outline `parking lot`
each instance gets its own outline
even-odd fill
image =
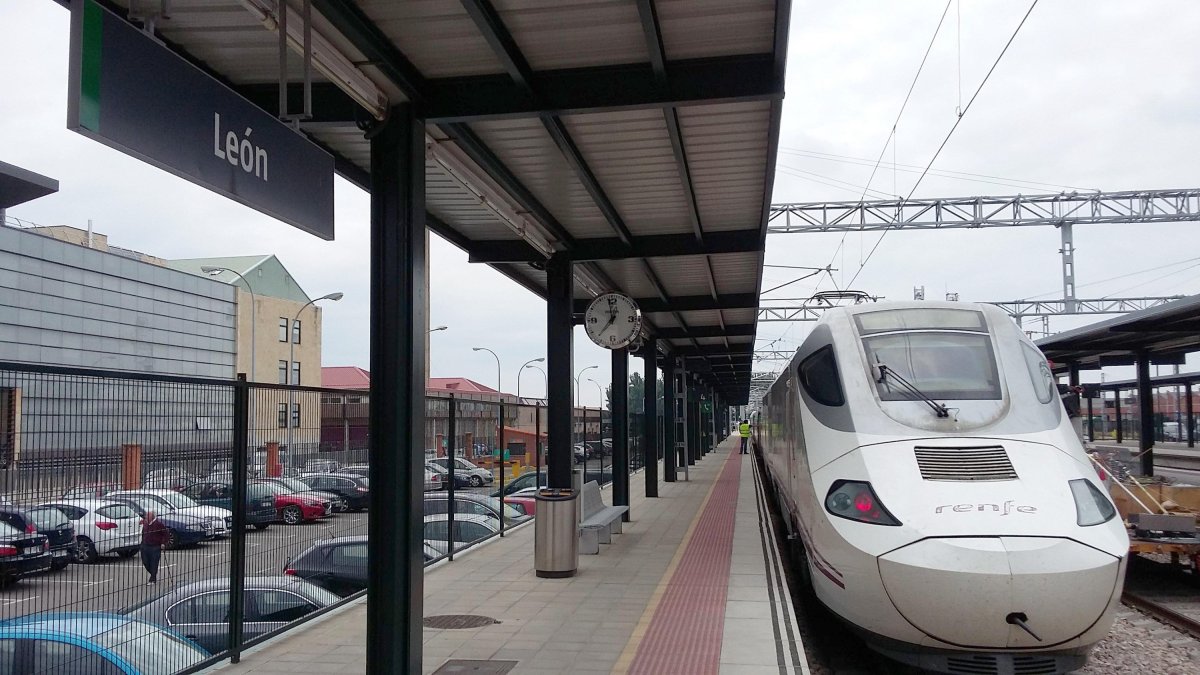
[[[110,555],[101,556],[95,564],[71,564],[61,571],[51,571],[27,577],[0,592],[0,616],[8,618],[46,611],[115,611],[157,596],[176,586],[200,580],[229,575],[231,537],[224,537],[190,547],[163,551],[158,584],[147,585],[148,576],[137,555],[126,558]],[[287,561],[316,541],[338,536],[367,535],[369,516],[367,511],[335,514],[317,521],[296,525],[272,524],[267,530],[247,529],[246,534],[246,576],[282,574]],[[490,494],[495,487],[457,490]]]

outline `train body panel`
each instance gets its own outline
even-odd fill
[[[807,574],[816,597],[867,638],[869,645],[899,659],[951,673],[954,659],[976,655],[1001,661],[1038,653],[1046,672],[1063,672],[1079,666],[1088,649],[1110,629],[1120,593],[1128,546],[1127,534],[1064,412],[1046,361],[1006,315],[991,306],[954,303],[883,303],[828,311],[768,393],[759,412],[756,437],[780,505],[803,544]]]

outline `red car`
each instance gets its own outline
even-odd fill
[[[514,496],[509,495],[503,498],[504,503],[512,505],[520,510],[523,509],[523,513],[527,515],[536,515],[536,499],[532,496],[524,496],[526,495]]]
[[[272,483],[253,481],[257,484],[266,486],[274,496],[277,519],[283,523],[292,525],[329,516],[332,512],[332,506],[331,502],[298,493],[289,492],[287,489]]]

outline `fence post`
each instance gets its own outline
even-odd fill
[[[447,429],[447,443],[446,452],[449,482],[446,487],[447,493],[447,543],[448,559],[453,561],[454,543],[453,535],[456,509],[455,498],[454,472],[455,466],[456,404],[453,394],[449,394],[449,403]]]
[[[282,468],[279,458],[279,443],[276,441],[269,441],[265,443],[266,453],[266,475],[269,477],[280,477],[282,474]]]
[[[535,403],[535,424],[534,437],[535,459],[535,469],[536,473],[535,480],[535,489],[540,489],[541,485],[541,459],[542,455],[540,425],[540,403]],[[1190,410],[1190,402],[1189,404],[1189,412]]]
[[[502,394],[498,394],[498,413],[499,477],[500,500],[499,517],[499,536],[504,537],[504,513],[503,509],[505,461],[506,451],[504,441],[504,410]]]
[[[230,659],[232,663],[239,663],[243,641],[245,546],[245,530],[247,523],[247,466],[249,411],[249,390],[245,373],[239,373],[234,388],[234,399],[232,477],[232,500],[233,522],[230,545],[230,576],[229,641]]]

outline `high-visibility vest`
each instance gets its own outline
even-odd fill
[[[742,437],[747,438],[751,436],[751,427],[748,422],[744,422],[739,425],[739,432]]]

